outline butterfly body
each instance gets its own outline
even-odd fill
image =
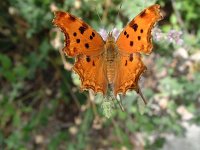
[[[112,85],[114,82],[115,77],[117,68],[117,64],[116,66],[118,60],[119,52],[118,54],[118,49],[116,44],[115,39],[112,34],[112,33],[113,32],[109,33],[107,39],[105,43],[105,52],[103,53],[104,57],[104,61],[105,69],[106,67],[105,73],[108,83]]]
[[[100,92],[104,95],[107,94],[108,86],[111,85],[113,92],[115,96],[120,93],[125,94],[127,90],[135,90],[137,93],[139,90],[138,81],[141,75],[146,69],[146,67],[143,63],[141,57],[141,53],[146,54],[150,54],[152,50],[153,46],[151,38],[151,31],[154,26],[162,17],[160,13],[160,6],[156,4],[149,7],[144,10],[133,19],[123,30],[120,34],[116,41],[112,34],[113,33],[109,33],[107,39],[104,41],[102,37],[90,26],[80,19],[68,13],[60,11],[55,12],[55,17],[53,23],[61,29],[65,35],[65,46],[62,51],[67,55],[71,57],[75,57],[76,59],[73,69],[79,76],[81,80],[81,89],[92,89],[95,93]]]

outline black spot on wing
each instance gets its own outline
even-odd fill
[[[88,50],[89,47],[89,44],[87,43],[86,42],[85,46]]]
[[[82,26],[79,27],[79,30],[82,35],[88,28],[88,25],[86,23],[82,23]]]
[[[95,62],[93,60],[92,65],[95,66]]]
[[[124,31],[124,35],[127,35],[127,33],[128,32]]]
[[[73,50],[74,54],[75,53],[78,51],[76,47],[74,47]]]
[[[69,35],[66,31],[65,34],[65,45],[67,48],[70,44],[70,40]]]
[[[132,42],[134,41],[130,41],[130,46],[133,46],[134,43]]]
[[[75,32],[74,31],[73,36],[77,36],[77,33]]]
[[[129,38],[129,34],[128,35],[127,33],[126,38]]]
[[[126,59],[125,66],[127,66],[127,61]]]
[[[73,21],[73,23],[76,19],[76,17],[70,14],[69,15],[69,20]]]
[[[142,11],[144,12],[141,12],[139,16],[142,18],[145,16],[146,16],[146,10]]]
[[[88,62],[92,61],[91,60],[89,56],[86,56],[86,61]]]
[[[133,59],[133,54],[130,54],[129,58],[129,62],[130,60],[132,63]]]
[[[130,23],[130,27],[134,29],[135,33],[137,31],[138,27],[139,26],[135,23],[131,24]]]
[[[56,16],[60,17],[59,18],[67,16],[66,15],[66,13],[61,11],[57,11],[56,13],[55,11]]]
[[[82,24],[82,28],[83,27],[87,30],[88,29],[88,25],[87,24],[83,22]]]
[[[138,36],[138,40],[141,40],[141,36]]]
[[[143,33],[143,29],[142,30],[141,28],[140,33]]]
[[[92,36],[95,37],[95,33],[93,32],[92,31]]]
[[[80,39],[76,39],[76,42],[79,43],[80,43]]]
[[[86,29],[85,28],[81,26],[80,28],[79,26],[79,30],[82,35],[84,33]]]

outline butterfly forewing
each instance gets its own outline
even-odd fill
[[[140,52],[148,54],[151,53],[153,47],[151,37],[151,31],[156,22],[158,22],[162,17],[160,13],[160,6],[156,4],[149,7],[144,10],[131,21],[124,29],[120,34],[116,42],[120,52],[123,53],[127,53],[129,54],[135,52]]]
[[[95,56],[99,54],[103,51],[104,42],[100,35],[87,24],[80,19],[68,13],[60,11],[56,11],[58,12],[55,12],[55,19],[54,17],[53,24],[54,24],[60,28],[65,35],[65,46],[63,50],[68,56],[72,56],[73,57],[77,55],[82,54],[88,55]]]

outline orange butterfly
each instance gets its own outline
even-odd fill
[[[160,6],[156,4],[149,7],[144,10],[131,21],[123,30],[116,41],[111,31],[105,41],[104,41],[100,35],[86,23],[74,16],[68,13],[60,11],[55,12],[55,17],[52,23],[60,28],[65,35],[65,46],[63,50],[68,56],[77,58],[76,59],[73,69],[79,76],[81,80],[82,85],[81,89],[92,89],[95,93],[102,92],[104,96],[108,90],[110,86],[115,96],[120,93],[125,95],[127,90],[131,90],[133,89],[143,97],[140,93],[138,82],[140,75],[146,70],[146,66],[143,63],[141,59],[141,53],[150,54],[153,48],[152,41],[151,31],[156,22],[158,22],[162,17],[160,13]]]

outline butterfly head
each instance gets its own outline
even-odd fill
[[[109,32],[105,43],[105,47],[106,51],[110,54],[107,55],[112,55],[115,53],[112,53],[116,50],[116,46],[115,37],[113,36],[113,32]]]
[[[115,39],[112,32],[109,32],[106,40],[106,43],[111,43],[115,42]]]

